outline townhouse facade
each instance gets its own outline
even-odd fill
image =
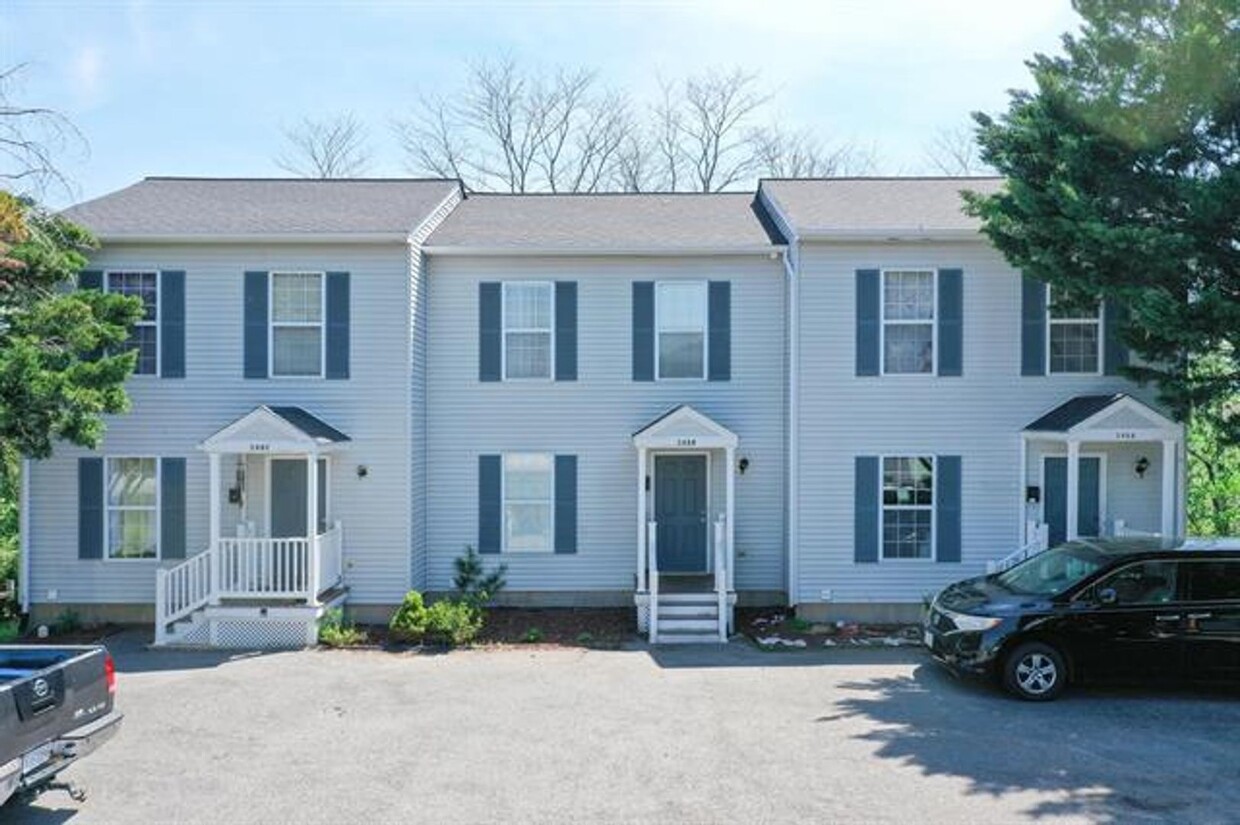
[[[961,210],[960,190],[995,191],[997,179],[762,180],[756,192],[719,194],[467,195],[455,180],[319,181],[152,178],[68,211],[103,241],[78,285],[142,295],[149,311],[134,333],[140,368],[128,384],[134,411],[111,419],[100,450],[60,447],[53,458],[26,465],[23,515],[24,602],[39,620],[71,608],[86,617],[155,621],[157,642],[274,647],[310,641],[322,611],[341,604],[361,621],[384,621],[406,590],[450,591],[453,561],[468,546],[509,569],[504,602],[534,606],[634,606],[639,627],[657,642],[725,640],[735,604],[788,603],[809,618],[898,619],[915,615],[928,592],[1020,553],[1071,538],[1116,533],[1179,534],[1184,523],[1183,431],[1157,410],[1152,394],[1118,374],[1128,356],[1113,332],[1122,307],[1062,310],[1046,287],[1011,269]]]

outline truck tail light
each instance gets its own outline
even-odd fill
[[[107,690],[110,695],[115,694],[116,690],[116,676],[114,659],[110,653],[105,653],[105,677]]]

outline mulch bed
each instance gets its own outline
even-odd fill
[[[45,638],[38,638],[35,627],[29,627],[20,637],[13,640],[10,644],[43,645],[83,645],[104,644],[108,638],[128,628],[122,625],[107,623],[107,624],[86,626],[65,632],[59,632],[54,628],[50,628],[50,634]]]
[[[739,609],[737,613],[737,630],[762,649],[805,649],[847,647],[914,647],[921,645],[921,628],[916,624],[865,624],[850,622],[834,622],[812,623],[795,617],[793,611],[777,608]]]
[[[557,608],[535,609],[513,608],[489,608],[487,612],[483,630],[471,647],[484,649],[518,647],[534,649],[549,648],[614,649],[636,639],[635,611],[631,608],[599,609]],[[367,634],[367,642],[353,648],[410,651],[443,652],[440,646],[420,646],[391,638],[387,626],[358,626]]]

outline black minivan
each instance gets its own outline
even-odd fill
[[[1240,549],[1186,549],[1152,540],[1093,540],[1071,542],[1040,553],[1005,571],[956,583],[939,592],[926,612],[923,641],[935,658],[956,672],[996,677],[1011,693],[1026,700],[1050,700],[1059,695],[1069,682],[1090,679],[1225,681],[1240,686]]]

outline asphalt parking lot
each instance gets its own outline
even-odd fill
[[[79,805],[60,792],[0,812],[0,820],[28,823],[634,821],[1039,822],[1235,822],[1240,810],[1240,695],[1138,689],[1078,691],[1051,705],[1020,704],[985,686],[954,680],[914,650],[847,650],[765,653],[735,643],[726,649],[591,651],[532,649],[465,651],[442,655],[316,651],[255,655],[145,651],[131,638],[116,644],[125,727],[111,743],[67,774],[90,795]]]

